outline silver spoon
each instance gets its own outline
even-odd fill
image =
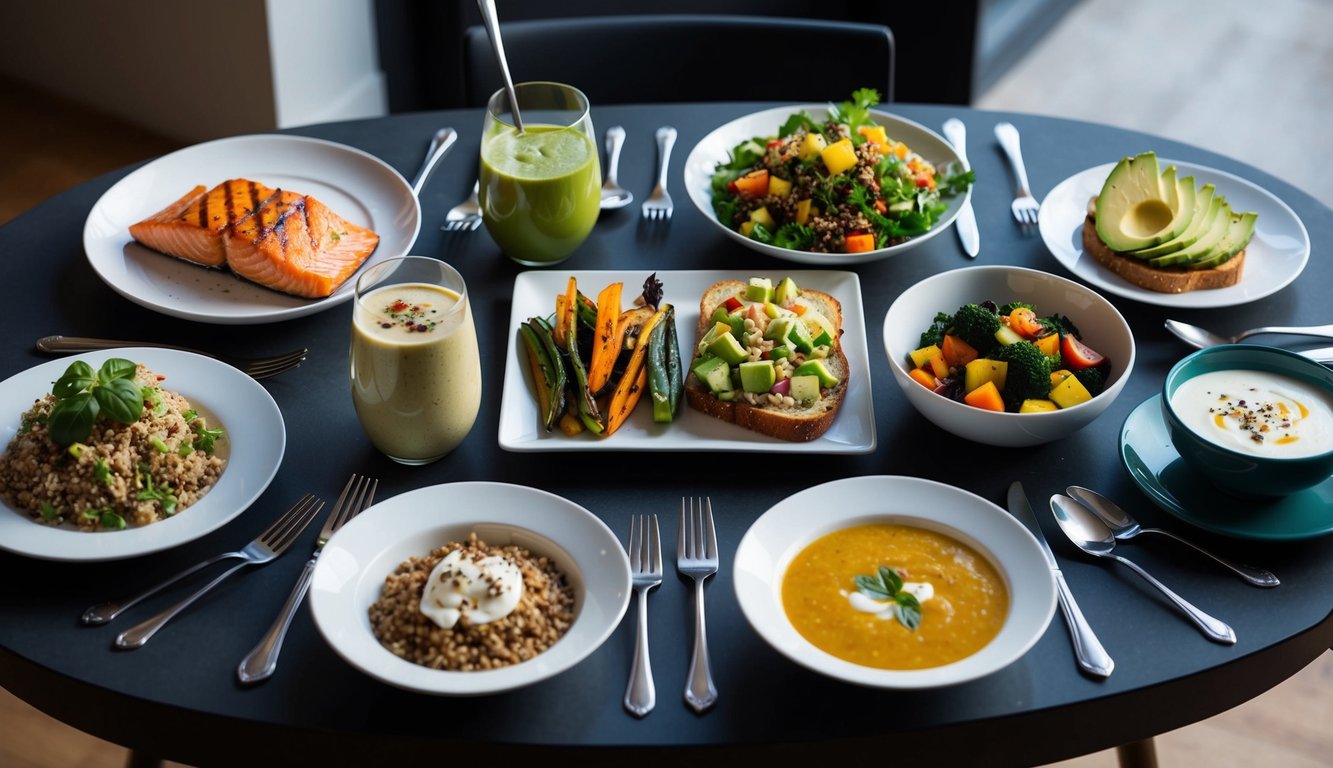
[[[1236,644],[1236,634],[1230,626],[1202,611],[1172,591],[1136,564],[1122,556],[1114,554],[1115,538],[1110,529],[1085,507],[1066,496],[1055,494],[1050,498],[1050,506],[1058,524],[1067,537],[1080,549],[1089,554],[1115,560],[1128,567],[1155,587],[1167,598],[1211,640],[1225,644]]]
[[[1207,550],[1202,547],[1166,530],[1150,527],[1144,528],[1128,513],[1108,498],[1092,490],[1078,486],[1069,486],[1066,490],[1068,494],[1088,508],[1109,527],[1117,541],[1127,541],[1142,533],[1156,533],[1175,540],[1192,548],[1234,572],[1248,583],[1261,587],[1274,587],[1280,584],[1279,579],[1269,571],[1247,565],[1232,562]]]
[[[1237,343],[1251,336],[1266,334],[1279,334],[1328,338],[1333,338],[1333,325],[1302,327],[1260,327],[1244,331],[1232,337],[1224,337],[1200,327],[1169,319],[1165,321],[1166,329],[1189,345],[1200,349],[1217,345]]]
[[[446,155],[457,139],[457,133],[452,127],[446,127],[437,130],[433,136],[422,164],[411,184],[412,189],[415,195],[420,196],[422,189],[430,177],[439,161]]]
[[[508,96],[516,131],[520,134],[524,132],[523,125],[518,105],[518,101],[504,51],[495,4],[495,0],[478,0],[478,5],[498,64],[501,72]]]
[[[621,187],[617,182],[618,164],[625,137],[625,130],[619,125],[606,129],[606,144],[608,159],[607,170],[601,192],[600,208],[604,210],[610,210],[622,208],[630,204],[634,200],[632,192]]]

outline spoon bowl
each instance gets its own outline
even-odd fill
[[[1071,498],[1060,494],[1055,494],[1050,499],[1050,507],[1060,528],[1074,545],[1088,554],[1115,560],[1129,568],[1157,589],[1209,639],[1222,644],[1234,644],[1236,640],[1235,632],[1230,626],[1199,609],[1171,590],[1132,561],[1114,553],[1116,539],[1112,530],[1091,511]]]
[[[1164,529],[1141,526],[1137,520],[1110,499],[1092,490],[1078,486],[1069,486],[1066,490],[1068,494],[1091,511],[1110,528],[1116,541],[1127,541],[1143,533],[1155,533],[1172,539],[1192,548],[1231,570],[1247,582],[1253,585],[1266,588],[1278,586],[1280,582],[1274,574],[1263,569],[1230,561]]]
[[[1232,337],[1225,337],[1197,326],[1169,319],[1164,324],[1167,330],[1191,346],[1200,349],[1221,345],[1238,343],[1251,336],[1267,334],[1277,334],[1329,338],[1333,338],[1333,325],[1300,327],[1260,327],[1244,331]]]
[[[606,133],[607,167],[601,192],[600,206],[602,210],[613,210],[622,208],[632,203],[634,198],[632,192],[621,187],[617,182],[618,164],[625,137],[625,130],[619,125],[608,128]]]

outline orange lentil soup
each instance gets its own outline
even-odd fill
[[[969,656],[989,643],[1000,631],[1008,611],[1009,600],[1004,581],[991,563],[974,549],[950,537],[924,528],[894,524],[870,524],[839,530],[813,541],[794,558],[783,577],[782,594],[785,613],[796,630],[816,647],[843,660],[879,669],[910,670],[941,666]],[[905,583],[930,583],[934,594],[922,602],[919,627],[911,631],[891,614],[868,613],[852,606],[851,594],[858,592],[854,579],[859,575],[873,575],[881,565],[897,570]]]

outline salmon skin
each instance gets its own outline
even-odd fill
[[[380,237],[373,231],[342,219],[316,198],[242,179],[229,180],[207,191],[201,184],[158,213],[130,227],[132,237],[154,250],[208,267],[227,268],[239,276],[278,291],[309,298],[327,298],[359,268],[377,247]]]

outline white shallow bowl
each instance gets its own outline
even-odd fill
[[[780,128],[792,114],[804,110],[817,124],[827,121],[829,104],[798,104],[765,110],[740,117],[717,128],[702,139],[688,155],[684,170],[684,185],[691,200],[704,217],[729,238],[751,249],[787,261],[828,266],[865,263],[879,260],[911,250],[949,228],[971,193],[971,188],[965,195],[941,198],[947,207],[930,230],[901,244],[861,253],[816,253],[782,248],[753,240],[717,220],[712,204],[711,179],[718,162],[728,161],[732,150],[741,143],[756,137],[776,136]],[[885,128],[887,136],[904,144],[940,169],[954,161],[966,170],[969,166],[943,137],[919,123],[878,110],[871,110],[873,121]]]
[[[1106,299],[1080,283],[1037,270],[1008,266],[977,266],[953,270],[929,277],[904,291],[889,308],[884,321],[884,345],[894,377],[910,403],[931,422],[953,434],[980,443],[999,446],[1030,446],[1061,439],[1084,427],[1104,411],[1121,392],[1132,371],[1136,353],[1134,338],[1125,319]],[[978,303],[989,299],[1000,305],[1014,300],[1032,303],[1041,317],[1059,313],[1068,316],[1081,332],[1083,342],[1109,359],[1112,367],[1104,391],[1089,401],[1073,407],[1045,413],[1019,414],[979,409],[932,392],[909,377],[908,354],[918,346],[922,331],[929,327],[937,312],[953,313],[965,303]]]
[[[462,482],[419,488],[376,504],[348,522],[329,540],[317,562],[310,591],[312,613],[319,630],[335,651],[350,664],[382,682],[412,691],[437,695],[470,696],[496,693],[530,685],[569,669],[595,651],[619,624],[628,604],[631,585],[628,559],[618,539],[600,519],[581,506],[548,492],[516,485],[488,482]],[[462,672],[429,669],[403,659],[385,649],[373,635],[367,611],[380,595],[386,577],[410,557],[420,557],[449,542],[464,540],[473,532],[489,545],[517,544],[552,559],[575,592],[575,621],[565,636],[544,652],[525,662],[493,670]]]
[[[997,506],[971,493],[934,481],[898,476],[861,476],[815,486],[783,500],[763,514],[745,534],[735,555],[734,584],[742,612],[758,634],[778,651],[800,665],[842,681],[875,688],[896,689],[930,688],[956,684],[994,673],[1023,656],[1045,632],[1057,603],[1054,581],[1038,543],[1022,524]],[[874,523],[907,524],[943,533],[968,545],[986,557],[1001,574],[1010,597],[1009,613],[999,635],[975,654],[943,666],[919,670],[882,670],[847,662],[816,647],[798,633],[787,618],[781,598],[782,579],[792,559],[815,539],[837,530]]]

